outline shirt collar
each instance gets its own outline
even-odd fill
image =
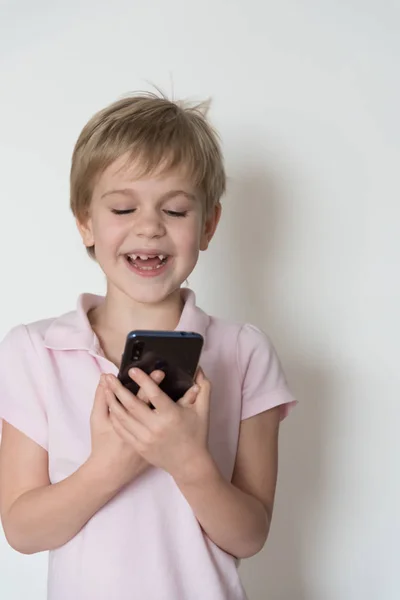
[[[104,297],[91,294],[81,294],[78,299],[76,310],[63,315],[55,319],[47,330],[44,339],[45,347],[54,350],[86,350],[93,354],[100,354],[100,348],[98,339],[91,327],[87,314],[90,310],[97,307],[104,301]],[[194,292],[187,288],[181,290],[184,306],[179,323],[176,328],[177,331],[192,331],[201,334],[204,338],[211,318],[197,306]]]

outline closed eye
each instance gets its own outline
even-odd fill
[[[187,215],[187,211],[180,212],[176,211],[168,210],[163,211],[169,216],[176,217],[184,217]]]
[[[133,213],[137,209],[127,209],[121,210],[115,209],[111,209],[111,211],[113,214],[120,215],[124,215]]]

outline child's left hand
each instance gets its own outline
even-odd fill
[[[107,376],[107,382],[116,397],[108,404],[118,423],[118,433],[131,443],[139,454],[151,464],[167,471],[176,479],[185,480],[191,476],[197,464],[210,458],[207,445],[209,422],[210,384],[200,369],[194,385],[176,404],[169,398],[149,376],[139,369],[131,369],[130,376],[141,387],[141,392],[156,409],[151,409],[148,404],[131,393],[112,375]]]

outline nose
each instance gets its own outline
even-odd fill
[[[161,217],[156,210],[152,209],[146,210],[141,210],[138,215],[137,219],[135,221],[135,232],[138,237],[149,238],[149,239],[162,237],[165,233],[165,229]]]

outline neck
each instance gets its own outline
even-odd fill
[[[88,315],[91,325],[98,338],[105,355],[118,366],[127,335],[130,331],[142,329],[163,330],[174,330],[179,322],[183,307],[180,288],[159,303],[142,303],[134,301],[119,291],[108,288],[104,303],[91,311]]]
[[[92,326],[125,336],[130,331],[137,329],[146,329],[171,330],[175,329],[179,322],[183,306],[180,288],[158,303],[143,303],[137,302],[128,297],[117,290],[108,289],[104,303],[92,311],[90,318]]]

